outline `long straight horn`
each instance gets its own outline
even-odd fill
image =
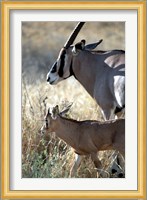
[[[72,44],[73,44],[74,41],[76,37],[80,31],[83,26],[85,22],[79,22],[69,37],[64,46],[66,48],[67,48]]]

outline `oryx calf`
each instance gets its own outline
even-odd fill
[[[125,155],[125,120],[123,119],[119,119],[110,121],[102,122],[90,120],[81,121],[77,121],[72,119],[68,119],[62,116],[63,111],[62,113],[59,113],[59,109],[58,106],[57,106],[52,109],[52,111],[48,110],[43,127],[41,129],[42,132],[48,132],[46,133],[55,132],[58,137],[62,139],[69,145],[73,148],[76,154],[76,158],[72,168],[70,172],[70,177],[73,177],[79,166],[81,162],[82,155],[91,155],[91,158],[94,163],[96,168],[99,170],[102,168],[101,163],[98,158],[97,155],[98,151],[111,150],[118,150],[124,157]]]
[[[105,120],[112,119],[121,111],[124,110],[125,104],[125,51],[121,50],[101,51],[94,51],[92,50],[98,46],[102,41],[102,40],[96,43],[85,45],[85,40],[82,41],[72,46],[73,43],[77,35],[85,22],[80,22],[75,29],[61,50],[57,59],[57,60],[51,68],[47,75],[47,82],[53,85],[73,75],[84,87],[87,91],[97,102],[101,109],[103,116]]]

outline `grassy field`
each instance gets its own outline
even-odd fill
[[[99,108],[96,103],[88,94],[82,86],[72,77],[60,83],[55,86],[51,86],[46,83],[46,75],[51,66],[57,58],[60,49],[64,44],[69,35],[76,24],[76,22],[23,22],[22,25],[22,177],[33,178],[59,178],[68,177],[70,168],[74,159],[74,152],[68,145],[54,135],[55,134],[42,136],[40,133],[40,129],[43,123],[44,116],[48,107],[58,104],[60,108],[66,107],[69,103],[73,103],[72,107],[68,115],[71,118],[79,120],[91,119],[98,120],[103,120]],[[86,39],[87,43],[91,43],[103,39],[102,44],[97,48],[102,50],[121,49],[125,50],[125,24],[121,22],[102,23],[94,22],[87,22],[84,26],[77,38],[76,41],[80,41],[82,39]],[[106,170],[108,177],[119,177],[120,173],[124,174],[123,170],[119,168],[116,163],[117,153],[112,151],[99,152],[99,157],[103,165],[104,170]],[[92,178],[96,177],[96,170],[89,157],[85,157],[81,165],[76,177],[85,178]],[[112,173],[112,169],[117,167],[118,169],[118,173]]]

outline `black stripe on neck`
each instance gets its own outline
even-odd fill
[[[71,59],[70,70],[70,75],[67,77],[63,79],[66,79],[73,75],[75,78],[76,80],[77,78],[73,70],[72,65],[73,63]]]
[[[77,78],[73,70],[72,64],[73,64],[72,60],[71,59],[70,72],[70,76],[72,76],[72,74],[75,78],[76,80]]]

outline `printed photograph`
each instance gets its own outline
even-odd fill
[[[72,21],[66,22],[46,22],[22,22],[22,178],[125,178],[125,22],[101,22],[97,21],[79,22]]]

